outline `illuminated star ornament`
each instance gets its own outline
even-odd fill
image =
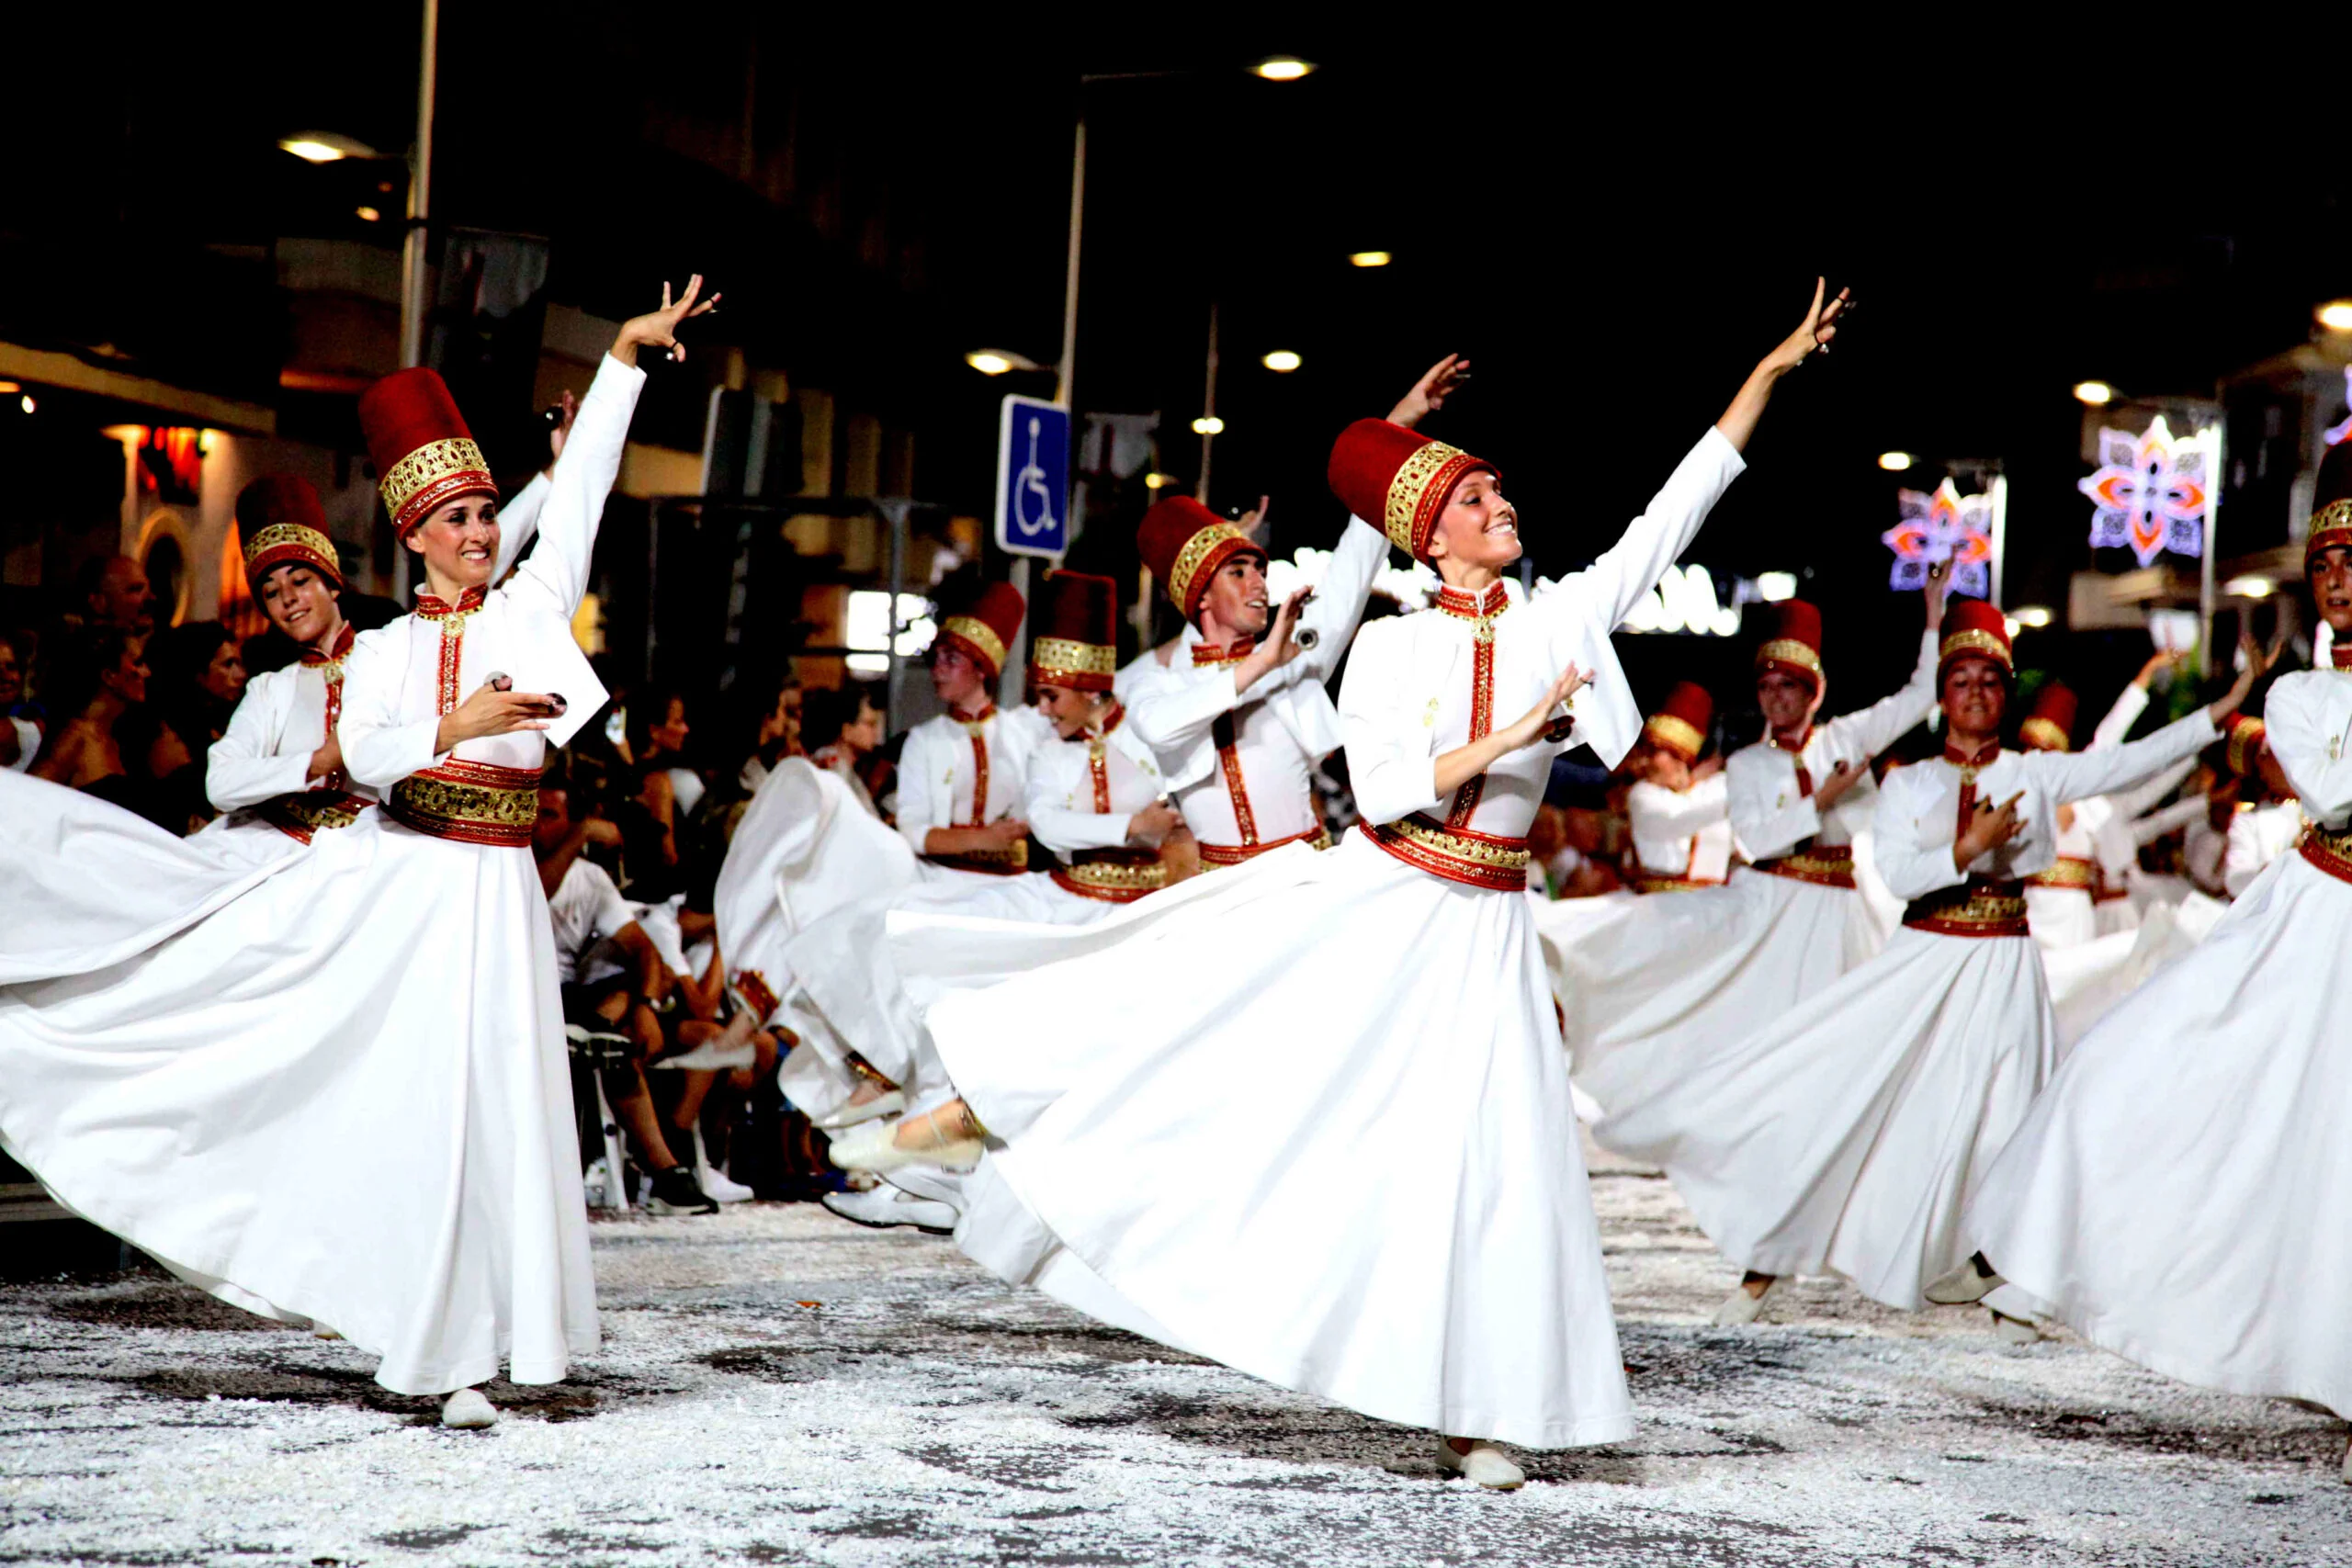
[[[2201,555],[2205,524],[2211,503],[2210,431],[2184,438],[2173,437],[2163,416],[2156,416],[2143,434],[2102,428],[2099,437],[2100,466],[2077,486],[2096,505],[2089,543],[2095,547],[2130,547],[2143,569],[2165,550],[2193,558]]]
[[[1898,591],[1924,588],[1930,565],[1950,562],[1953,591],[1976,598],[1989,597],[1994,502],[1990,495],[1961,496],[1948,476],[1932,493],[1905,489],[1898,491],[1899,524],[1881,536],[1895,556],[1890,584]]]

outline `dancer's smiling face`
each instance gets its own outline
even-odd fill
[[[1087,731],[1097,720],[1103,708],[1098,694],[1057,685],[1042,685],[1037,689],[1036,706],[1053,725],[1057,734],[1064,739],[1075,739]]]
[[[1785,670],[1770,668],[1758,674],[1755,684],[1759,709],[1775,735],[1794,735],[1805,728],[1815,709],[1815,689],[1813,683]]]
[[[1941,681],[1941,706],[1951,730],[1982,738],[1998,733],[2008,693],[2008,673],[1994,660],[1966,655],[1954,660],[1946,670]]]
[[[2324,551],[2309,565],[2308,581],[2317,611],[2340,638],[2352,630],[2352,548],[2334,547]]]
[[[1517,561],[1522,553],[1515,509],[1502,494],[1498,475],[1477,469],[1460,480],[1439,516],[1427,550],[1432,564],[1451,560],[1458,569],[1497,571]]]
[[[299,644],[311,645],[339,625],[336,591],[324,577],[307,565],[286,561],[269,570],[261,585],[262,604],[266,614],[281,633]]]
[[[404,543],[424,559],[431,581],[461,590],[489,585],[500,541],[497,499],[492,494],[477,493],[459,497],[432,513],[407,536]]]
[[[1271,618],[1270,601],[1265,573],[1265,558],[1245,551],[1231,557],[1218,567],[1204,592],[1198,615],[1202,624],[1215,624],[1232,635],[1256,637],[1265,630]]]

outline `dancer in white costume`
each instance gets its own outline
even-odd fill
[[[2027,933],[2018,882],[2053,859],[2054,809],[2068,799],[2123,787],[2198,750],[2244,695],[2247,677],[2222,701],[2139,742],[2087,756],[2003,751],[1998,738],[2011,670],[2003,614],[1978,600],[1952,606],[1943,628],[1939,677],[1948,737],[1944,757],[1906,765],[1886,776],[1873,820],[1877,863],[1891,890],[1911,900],[1904,925],[1883,952],[1769,1027],[1690,1056],[1672,1099],[1608,1118],[1610,1146],[1664,1167],[1710,1239],[1747,1275],[1719,1313],[1719,1321],[1751,1321],[1779,1277],[1835,1272],[1877,1301],[1905,1310],[1924,1305],[1922,1288],[1967,1256],[1958,1224],[1962,1204],[2054,1066],[2056,1046],[2039,951]]]
[[[556,1382],[598,1336],[548,917],[528,846],[542,738],[564,694],[582,722],[604,698],[568,630],[642,375],[633,365],[639,344],[674,345],[674,326],[696,309],[697,282],[679,303],[626,324],[598,376],[551,487],[537,553],[508,587],[484,594],[498,542],[492,479],[437,377],[406,370],[369,389],[361,409],[389,510],[432,585],[418,613],[360,638],[346,662],[340,743],[352,778],[384,792],[386,802],[142,951],[63,978],[0,988],[0,1142],[68,1204],[240,1306],[325,1324],[381,1358],[377,1379],[396,1393],[450,1394],[444,1419],[474,1427],[496,1418],[474,1388],[506,1361],[515,1382]],[[85,834],[85,874],[102,886],[161,848],[125,830],[126,852]],[[501,671],[538,693],[496,689]]]
[[[1165,886],[1159,845],[1182,820],[1166,802],[1159,769],[1114,694],[1117,586],[1110,578],[1055,571],[1039,587],[1032,617],[1027,680],[1057,736],[1029,758],[1023,811],[1037,840],[1057,858],[1053,870],[921,887],[900,900],[865,903],[803,932],[784,952],[816,1032],[857,1054],[895,1082],[908,1103],[920,1110],[951,1092],[922,1022],[920,1000],[901,976],[884,927],[893,910],[1068,926],[1091,923]],[[859,1224],[953,1229],[960,1204],[961,1177],[937,1168],[893,1172],[894,1187],[826,1197],[825,1207]]]
[[[1643,1107],[1647,1126],[1668,1122],[1686,1054],[1743,1036],[1781,1018],[1878,952],[1877,930],[1855,886],[1852,843],[1877,802],[1871,761],[1931,711],[1945,587],[1939,572],[1926,592],[1926,628],[1908,683],[1871,705],[1816,725],[1826,691],[1820,611],[1801,600],[1782,604],[1755,657],[1756,691],[1769,728],[1763,739],[1733,753],[1725,768],[1731,825],[1749,863],[1734,873],[1726,886],[1648,901],[1562,955],[1566,972],[1560,990],[1576,1081],[1604,1111],[1595,1134],[1609,1143],[1607,1115]]]
[[[1560,747],[1582,740],[1612,766],[1633,744],[1639,722],[1607,637],[1690,540],[1742,464],[1739,455],[1777,382],[1831,336],[1842,305],[1817,294],[1800,328],[1763,360],[1640,518],[1591,566],[1521,604],[1505,593],[1502,573],[1521,555],[1517,517],[1490,467],[1380,420],[1351,425],[1331,457],[1333,489],[1445,580],[1436,609],[1369,625],[1355,640],[1340,708],[1351,779],[1366,826],[1329,853],[1292,846],[1185,884],[1080,930],[962,924],[952,952],[963,985],[927,1015],[943,1060],[966,1098],[904,1123],[867,1163],[978,1153],[978,1122],[994,1135],[958,1236],[976,1258],[1117,1323],[1375,1416],[1464,1436],[1440,1444],[1440,1464],[1492,1486],[1519,1485],[1521,1472],[1484,1438],[1550,1448],[1619,1440],[1633,1428],[1560,1046],[1524,892],[1527,830]],[[940,921],[901,918],[892,939],[910,977],[944,949]],[[1554,716],[1596,671],[1567,729]]]
[[[2096,931],[2100,938],[2138,927],[2143,914],[2142,903],[2133,897],[2133,886],[2140,878],[2137,853],[2142,839],[2137,826],[2187,778],[2195,766],[2194,760],[2178,763],[2132,789],[2076,803],[2074,813],[2091,832],[2098,869],[2094,892]],[[2177,654],[2161,649],[2148,660],[2131,683],[2127,683],[2096,728],[2089,750],[2104,750],[2121,743],[2148,707],[2150,688],[2156,675],[2180,662]]]
[[[1713,719],[1713,695],[1696,682],[1679,682],[1645,722],[1642,749],[1635,754],[1639,777],[1627,793],[1627,813],[1635,863],[1634,887],[1640,894],[1679,893],[1723,886],[1728,878],[1734,849],[1728,792],[1722,757],[1700,762]]]
[[[2276,862],[2199,947],[2127,999],[2077,1046],[1984,1179],[1964,1222],[1981,1254],[1930,1292],[1937,1301],[1973,1301],[2006,1278],[2089,1341],[2167,1375],[2234,1393],[2307,1399],[2352,1417],[2352,1344],[2341,1308],[2352,1288],[2352,1236],[2335,1220],[2352,1183],[2343,1136],[2352,1099],[2352,1006],[2344,993],[2344,954],[2352,941],[2352,498],[2330,500],[2311,521],[2306,573],[2320,614],[2335,632],[2333,667],[2282,676],[2266,696],[2267,765],[2300,798],[2312,824],[2299,853]],[[2324,468],[2321,496],[2352,497],[2352,487],[2334,488]]]

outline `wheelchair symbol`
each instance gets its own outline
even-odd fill
[[[1027,464],[1016,474],[1012,498],[1013,522],[1023,536],[1033,536],[1058,526],[1053,513],[1054,497],[1045,471],[1037,461],[1037,448],[1043,422],[1032,417],[1028,424],[1029,446]],[[1036,520],[1031,521],[1030,509],[1033,495]]]

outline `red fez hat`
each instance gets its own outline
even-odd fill
[[[1951,602],[1943,625],[1939,660],[1939,680],[1955,660],[1969,656],[1984,657],[1996,662],[2005,672],[2013,672],[2013,659],[2005,614],[1984,600],[1956,598]]]
[[[1459,480],[1475,470],[1498,474],[1494,466],[1452,446],[1383,420],[1362,419],[1346,427],[1334,444],[1328,470],[1329,487],[1355,516],[1382,528],[1393,545],[1423,560],[1439,516]]]
[[[1713,698],[1705,688],[1688,681],[1676,683],[1659,708],[1649,716],[1644,726],[1644,737],[1653,744],[1676,753],[1687,761],[1696,760],[1702,749],[1713,716]]]
[[[2310,520],[2305,541],[2305,569],[2307,573],[2319,554],[2331,547],[2352,547],[2352,441],[2331,447],[2321,462],[2313,496],[2313,512]]]
[[[322,507],[311,484],[291,474],[269,474],[252,480],[241,491],[235,504],[235,516],[243,540],[243,558],[248,581],[256,589],[270,570],[281,564],[305,564],[340,588],[343,583],[337,555],[329,537]]]
[[[2255,776],[2260,756],[2267,742],[2267,728],[2263,719],[2235,712],[2223,726],[2223,741],[2225,763],[2230,773],[2243,779]]]
[[[1772,623],[1756,653],[1755,667],[1758,674],[1769,670],[1778,670],[1806,680],[1818,691],[1824,678],[1821,660],[1822,627],[1820,610],[1811,603],[1792,599],[1775,604]]]
[[[2069,750],[2078,705],[2075,694],[2062,683],[2053,682],[2043,686],[2037,694],[2030,713],[2020,727],[2020,739],[2028,748],[2063,752]]]
[[[397,535],[404,536],[435,510],[461,496],[473,493],[497,494],[495,482],[445,383],[435,371],[422,367],[400,370],[375,382],[359,399],[358,414],[372,460],[379,476],[379,491]]]
[[[1193,619],[1216,571],[1230,558],[1246,553],[1264,558],[1265,553],[1246,530],[1219,517],[1191,497],[1177,496],[1161,500],[1148,510],[1137,531],[1136,543],[1140,556],[1187,621]]]
[[[1021,593],[1008,583],[991,582],[984,586],[967,609],[944,618],[933,648],[956,645],[980,663],[992,682],[1003,671],[1009,646],[1017,638],[1025,606]]]
[[[1100,692],[1111,690],[1116,670],[1116,633],[1117,583],[1106,577],[1067,571],[1049,573],[1040,585],[1033,616],[1028,659],[1030,679],[1036,684]]]

